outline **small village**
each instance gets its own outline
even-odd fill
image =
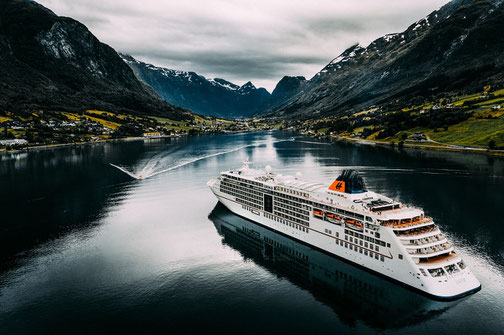
[[[173,120],[152,116],[136,116],[116,114],[107,112],[89,110],[81,114],[60,112],[41,112],[21,115],[15,115],[7,113],[0,115],[0,150],[4,151],[17,150],[32,147],[78,144],[122,139],[175,137],[204,134],[214,134],[253,131],[269,129],[268,125],[252,120],[229,120],[198,116],[191,120]]]

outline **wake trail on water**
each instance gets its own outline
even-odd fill
[[[125,173],[135,179],[139,180],[148,178],[182,167],[196,162],[202,160],[217,156],[228,154],[234,152],[250,147],[254,147],[271,143],[276,143],[289,141],[293,141],[293,139],[288,140],[267,141],[246,145],[241,146],[228,150],[196,157],[192,159],[185,161],[164,169],[157,171],[152,171],[159,163],[159,159],[157,159],[160,155],[165,156],[165,153],[161,153],[152,157],[140,171],[135,173],[122,166],[117,165],[110,163],[109,164],[114,167]]]
[[[138,175],[134,174],[131,172],[127,170],[127,169],[117,165],[110,163],[108,163],[112,166],[127,174],[135,179],[140,179]]]

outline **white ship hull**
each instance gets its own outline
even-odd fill
[[[219,201],[232,212],[251,221],[314,247],[367,270],[386,277],[437,299],[446,300],[453,300],[479,290],[481,286],[479,282],[467,267],[459,272],[439,277],[426,276],[421,274],[418,267],[410,257],[399,259],[398,254],[407,254],[405,247],[397,243],[390,243],[389,247],[378,250],[368,248],[356,241],[352,243],[342,240],[347,228],[345,224],[337,225],[311,215],[309,219],[309,227],[304,226],[290,222],[265,211],[243,205],[237,202],[235,197],[219,191],[219,180],[210,180],[208,185]],[[392,230],[382,227],[380,231],[382,240],[392,242],[397,240]]]

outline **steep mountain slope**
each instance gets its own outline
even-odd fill
[[[288,76],[284,76],[277,84],[271,95],[271,99],[266,106],[263,106],[264,110],[271,110],[279,106],[297,94],[303,91],[306,87],[308,82],[305,77],[301,76],[294,76],[296,77]]]
[[[2,0],[0,11],[0,110],[14,113],[27,111],[48,110],[73,111],[78,112],[88,109],[97,109],[130,114],[138,113],[162,115],[176,119],[193,118],[188,112],[180,108],[172,106],[162,101],[152,89],[137,79],[131,70],[111,47],[102,43],[82,24],[70,18],[60,17],[48,9],[34,2],[26,0]]]
[[[208,79],[194,72],[187,72],[168,69],[159,67],[139,61],[128,55],[121,55],[123,59],[132,69],[137,77],[152,87],[166,101],[171,104],[187,108],[204,115],[211,115],[230,118],[251,116],[260,111],[262,106],[270,100],[270,94],[263,88],[257,88],[249,81],[241,87],[225,80],[220,78]]]
[[[500,87],[504,85],[504,40],[501,35],[504,30],[504,12],[502,0],[454,0],[425,18],[414,23],[402,33],[387,35],[376,40],[366,47],[355,45],[349,48],[331,62],[308,82],[303,90],[285,104],[275,110],[275,115],[284,117],[295,115],[301,118],[314,118],[330,115],[340,115],[351,110],[356,110],[376,104],[381,105],[392,101],[412,99],[416,97],[431,97],[452,92],[471,92],[482,89],[485,84]]]

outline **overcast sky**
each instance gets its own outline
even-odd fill
[[[271,91],[279,80],[285,75],[301,75],[310,78],[348,47],[356,43],[366,46],[376,38],[388,33],[400,32],[416,21],[442,6],[447,0],[236,0],[44,0],[37,1],[60,15],[73,17],[86,25],[101,41],[110,45],[118,51],[131,54],[138,59],[155,65],[179,70],[194,71],[208,78],[219,77],[241,85],[250,80],[257,86],[262,86]]]

